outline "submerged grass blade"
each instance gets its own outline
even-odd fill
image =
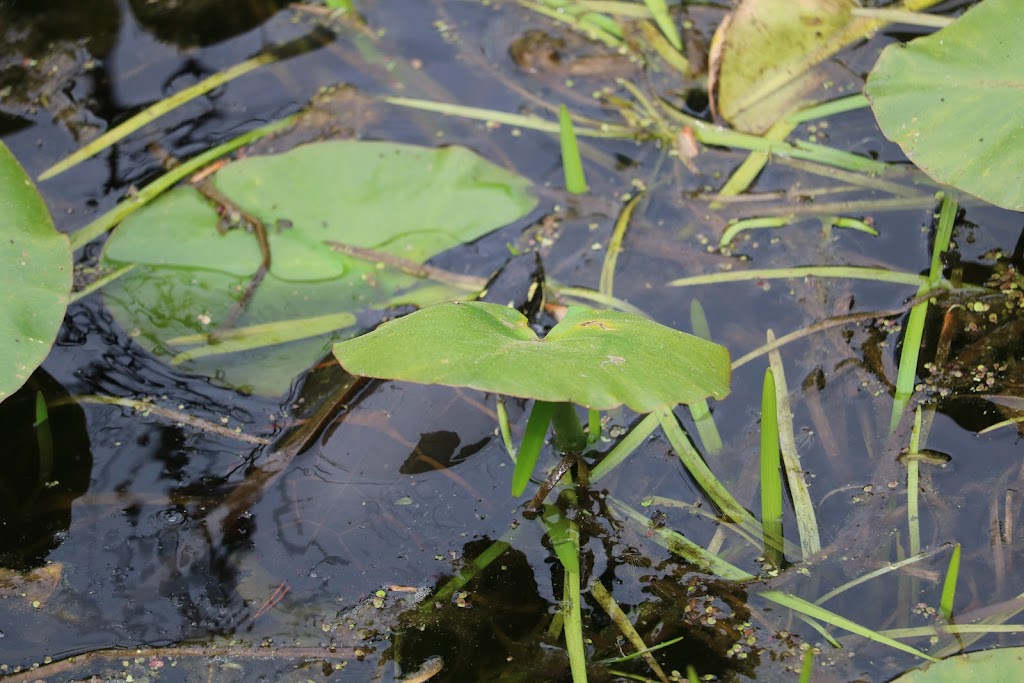
[[[522,496],[529,482],[536,465],[540,451],[546,439],[548,430],[555,407],[553,403],[542,401],[535,401],[528,420],[518,452],[512,479],[512,495],[516,497]]]
[[[632,623],[611,594],[600,581],[595,579],[590,586],[590,594],[605,611],[622,634],[645,661],[663,683],[669,683],[669,680],[662,668],[650,653],[646,644],[637,632]]]
[[[778,432],[780,448],[799,533],[802,552],[805,559],[819,552],[821,548],[819,531],[813,504],[804,475],[796,445],[793,430],[793,414],[790,406],[788,389],[780,353],[776,350],[769,353],[769,360],[775,384],[778,421]],[[770,329],[767,334],[768,343],[774,342],[774,334]]]
[[[771,157],[767,151],[752,151],[741,165],[736,169],[718,192],[718,197],[738,196],[749,188],[767,164]],[[784,141],[797,125],[782,119],[774,124],[764,135],[764,139],[778,141]]]
[[[567,191],[572,194],[584,194],[588,190],[576,135],[572,120],[567,107],[563,103],[559,108],[560,144],[564,175]]]
[[[431,597],[420,604],[420,612],[434,612],[436,602],[448,602],[453,595],[510,548],[521,527],[517,526],[508,531],[481,553],[466,567],[459,571],[456,575],[437,590]]]
[[[74,292],[69,299],[69,304],[74,303],[93,293],[101,288],[134,270],[137,264],[130,264],[121,267],[95,280],[79,290]]]
[[[75,152],[61,160],[42,172],[39,177],[40,182],[65,171],[116,143],[142,127],[180,106],[262,66],[277,61],[277,56],[272,52],[268,52],[249,59],[203,80],[148,107],[95,139]]]
[[[744,219],[731,221],[723,232],[719,242],[719,248],[725,248],[743,231],[755,229],[776,228],[784,227],[790,225],[794,220],[794,216],[779,216],[777,217],[763,217]]]
[[[699,400],[687,406],[697,430],[706,454],[710,456],[718,455],[724,446],[712,414],[707,400]],[[690,319],[691,329],[694,335],[712,342],[710,330],[705,311],[697,298],[691,300],[690,311]]]
[[[777,567],[782,567],[784,559],[782,550],[769,542],[773,536],[782,537],[783,494],[780,467],[779,441],[775,387],[772,371],[769,367],[765,372],[763,384],[760,429],[760,476],[761,498],[761,519],[764,530],[763,536],[766,556]]]
[[[940,601],[940,612],[943,618],[947,621],[951,621],[953,617],[953,608],[955,597],[956,586],[958,577],[961,553],[961,546],[958,542],[953,548],[944,581]]]
[[[647,415],[630,430],[619,442],[590,472],[590,480],[592,485],[608,474],[611,470],[622,462],[645,442],[659,425],[659,419],[656,414],[652,413]]]
[[[810,683],[813,670],[814,656],[814,652],[813,648],[808,648],[805,652],[802,661],[799,683]]]
[[[914,556],[920,553],[921,543],[920,537],[919,492],[919,458],[908,458],[903,460],[907,467],[907,506],[909,555]],[[915,412],[915,418],[909,444],[909,453],[916,453],[920,452],[920,444],[922,417],[922,409],[919,405]]]
[[[614,277],[618,256],[622,249],[622,243],[633,213],[643,193],[638,193],[626,203],[618,217],[609,242],[599,279],[599,292],[604,295],[613,296]]]
[[[673,19],[670,14],[665,0],[643,0],[658,27],[672,46],[677,51],[682,51],[683,45],[678,29]]]
[[[895,571],[907,565],[915,563],[932,556],[941,550],[941,548],[937,548],[930,551],[914,556],[908,557],[898,562],[892,563],[871,572],[862,575],[832,590],[815,600],[815,604],[821,605],[828,600],[856,586],[883,575]]]
[[[879,268],[855,266],[806,266],[774,269],[755,269],[740,271],[731,271],[680,278],[669,282],[667,286],[677,287],[734,282],[755,281],[777,279],[797,279],[810,277],[855,279],[915,286],[928,285],[928,278],[917,274],[897,272]],[[943,280],[935,286],[949,286]]]
[[[770,601],[817,620],[845,630],[873,641],[933,662],[939,660],[917,649],[899,642],[876,631],[872,630],[794,595],[775,590],[760,592],[760,596]]]

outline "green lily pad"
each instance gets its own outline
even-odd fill
[[[1014,647],[996,649],[956,656],[911,671],[895,679],[892,683],[959,683],[973,680],[988,683],[1015,683],[1020,680],[1022,667],[1024,663],[1024,648]]]
[[[0,239],[3,245],[0,249],[0,401],[4,400],[24,384],[49,353],[64,317],[72,280],[72,255],[67,237],[56,230],[46,206],[27,174],[5,145],[0,143]]]
[[[1018,0],[984,0],[946,28],[903,45],[891,45],[884,50],[869,77],[866,91],[882,132],[901,147],[907,157],[932,178],[1005,208],[1024,211],[1024,189],[1020,177],[1020,160],[1024,152],[1024,139],[1021,135],[1020,112],[1024,104],[1024,48],[1020,40],[1024,19]]]
[[[602,411],[624,404],[638,413],[647,413],[660,406],[690,403],[709,397],[720,399],[729,394],[730,364],[728,351],[723,347],[632,314],[575,307],[541,341],[518,311],[501,305],[471,302],[440,304],[387,323],[368,334],[334,345],[334,355],[348,372],[369,377],[473,388],[494,393],[553,402],[567,402]]]
[[[397,298],[423,305],[453,297],[452,291],[392,269],[332,251],[325,239],[387,253],[420,263],[441,252],[477,238],[528,213],[535,205],[528,181],[460,147],[428,148],[383,142],[331,141],[302,146],[281,154],[247,158],[229,165],[212,177],[215,187],[240,207],[258,217],[270,232],[271,267],[235,327],[279,322],[301,332],[303,324],[288,321],[336,313],[353,325],[356,312],[391,305]],[[157,355],[174,358],[185,348],[179,338],[215,332],[262,263],[257,239],[241,229],[219,234],[217,209],[192,187],[179,187],[126,219],[108,240],[102,260],[110,266],[136,264],[136,268],[104,289],[105,300],[117,320]],[[225,384],[268,394],[282,393],[294,377],[329,351],[331,344],[350,330],[236,354],[219,354],[215,342],[199,348],[205,355],[180,362],[186,370],[213,377]]]

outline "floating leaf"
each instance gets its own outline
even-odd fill
[[[1019,680],[1021,668],[1024,664],[1024,647],[996,649],[956,656],[911,671],[895,679],[893,683],[959,683],[972,680],[983,681],[991,683],[1011,683]]]
[[[720,399],[728,394],[730,375],[729,354],[725,348],[632,314],[571,306],[565,318],[540,341],[520,312],[501,305],[474,302],[441,304],[381,325],[374,332],[336,345],[333,352],[347,371],[359,375],[429,384],[468,387],[501,394],[553,402],[567,402],[602,411],[624,404],[636,412],[647,413],[662,405],[689,403],[711,396]]]
[[[282,154],[248,158],[228,165],[212,178],[215,187],[235,204],[259,218],[268,230],[272,266],[236,325],[250,326],[388,306],[397,294],[423,283],[413,276],[331,250],[323,241],[333,240],[386,253],[420,263],[441,252],[477,238],[526,214],[535,204],[526,180],[458,146],[436,149],[382,142],[331,141],[302,146]],[[104,289],[106,302],[122,325],[135,331],[141,342],[161,355],[172,355],[185,349],[168,349],[168,340],[216,331],[261,265],[258,240],[241,229],[218,233],[218,210],[192,187],[179,187],[125,220],[107,243],[103,259],[112,265],[137,264],[135,270]],[[244,358],[204,353],[182,364],[186,369],[264,393],[281,393],[293,377],[327,352],[335,339],[324,336],[253,351]],[[452,295],[435,287],[403,294],[403,301],[420,304],[435,303]]]
[[[1020,74],[1024,71],[1024,50],[1019,39],[1024,20],[1018,0],[985,0],[971,9],[945,29],[903,45],[892,45],[884,50],[868,80],[866,91],[882,132],[901,147],[908,158],[935,180],[961,189],[998,206],[1019,211],[1024,209],[1024,188],[1020,181],[1020,159],[1024,151],[1019,116],[1024,100]]]
[[[723,22],[715,35],[713,49],[717,112],[737,129],[746,132],[763,133],[784,115],[801,106],[832,98],[836,95],[834,87],[826,88],[824,84],[842,75],[829,73],[817,67],[852,40],[868,35],[878,23],[852,17],[854,0],[742,0],[727,21]]]
[[[0,401],[4,400],[24,384],[49,353],[63,320],[72,281],[72,257],[67,237],[56,230],[45,204],[23,168],[5,145],[0,143],[0,236],[3,246],[0,250]]]

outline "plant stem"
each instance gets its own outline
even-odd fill
[[[581,452],[586,445],[586,436],[574,405],[562,402],[554,404],[554,410],[552,418],[555,434],[555,447],[564,453],[573,452]]]

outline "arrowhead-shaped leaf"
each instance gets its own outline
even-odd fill
[[[690,403],[707,397],[722,398],[729,393],[730,363],[728,351],[721,346],[631,314],[572,306],[565,318],[541,341],[518,311],[500,305],[474,302],[441,304],[381,325],[372,333],[334,345],[334,355],[348,372],[362,376],[472,388],[501,394],[554,402],[567,402],[603,411],[623,404],[642,414],[664,405]]]

